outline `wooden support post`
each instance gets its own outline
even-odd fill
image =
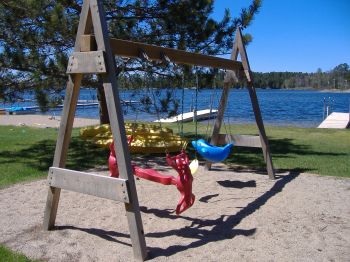
[[[219,137],[220,130],[222,125],[224,115],[227,105],[227,101],[228,99],[230,86],[232,78],[231,79],[232,70],[231,72],[230,70],[226,72],[224,79],[224,84],[218,108],[218,113],[215,122],[214,126],[210,143],[213,145],[217,145]],[[233,48],[231,54],[231,60],[236,61],[237,61],[238,53],[238,47],[237,40],[235,40]],[[208,162],[207,161],[205,167],[208,171],[209,170],[211,169],[212,163]]]
[[[56,144],[53,167],[64,167],[65,165],[68,147],[70,140],[71,134],[79,91],[82,78],[82,74],[77,74],[73,76],[68,76],[64,106],[60,125],[58,138]],[[44,217],[43,228],[49,230],[54,227],[57,211],[61,188],[49,187],[45,211]],[[80,35],[91,33],[91,27],[92,23],[89,5],[89,0],[85,0],[83,4],[81,13],[74,50],[79,52],[80,48]]]
[[[239,54],[241,58],[243,69],[248,82],[248,89],[254,113],[256,122],[258,129],[260,140],[264,158],[267,168],[267,172],[270,179],[274,179],[275,175],[268,141],[266,134],[256,93],[255,89],[253,85],[253,79],[250,68],[249,62],[244,44],[243,43],[241,29],[237,28],[235,41],[231,57],[232,60],[237,60]],[[219,134],[223,119],[223,117],[226,107],[229,93],[228,89],[229,83],[224,82],[224,86],[221,98],[219,105],[218,114],[214,127],[211,140],[211,144],[216,145],[219,138]],[[207,162],[206,165],[207,169],[211,169],[211,163]],[[230,70],[226,74],[225,78],[229,78]]]
[[[48,176],[49,188],[44,218],[44,229],[50,229],[54,228],[61,188],[65,188],[69,190],[77,191],[88,194],[93,194],[103,197],[112,198],[124,202],[129,225],[130,233],[135,259],[143,261],[147,256],[146,245],[138,200],[127,143],[122,110],[117,85],[115,60],[112,52],[110,46],[105,15],[101,1],[97,0],[84,0],[77,34],[73,57],[78,59],[78,62],[72,61],[68,67],[69,78],[67,86],[63,112],[56,147],[53,166],[50,171]],[[115,149],[121,180],[114,182],[109,186],[116,185],[113,187],[123,191],[114,196],[110,193],[98,191],[90,183],[105,185],[108,183],[108,179],[98,176],[90,175],[80,172],[62,169],[65,165],[68,147],[71,135],[78,96],[83,73],[100,73],[103,79],[103,85],[106,95],[108,111],[111,122],[111,127],[115,144]],[[85,34],[91,34],[93,28],[97,45],[97,50],[87,50],[96,48],[94,43],[90,42],[81,46],[81,36]],[[76,184],[73,179],[70,184],[65,180],[70,180],[69,175],[75,176],[84,185]],[[126,191],[118,186],[127,187]],[[86,58],[91,57],[93,61]]]
[[[61,121],[56,146],[54,157],[53,167],[64,167],[66,162],[67,153],[71,135],[76,107],[79,93],[79,90],[82,78],[82,74],[76,74],[73,76],[69,75],[67,85]],[[57,212],[61,189],[49,186],[47,200],[45,209],[43,227],[44,229],[49,230],[54,227]],[[80,51],[80,36],[86,34],[90,34],[92,23],[89,4],[89,0],[83,2],[75,45],[74,51]]]
[[[136,188],[133,175],[124,124],[123,111],[120,103],[120,99],[117,85],[115,59],[111,49],[108,34],[108,30],[105,15],[102,4],[102,1],[90,0],[91,9],[95,35],[97,44],[97,49],[105,51],[108,73],[102,76],[110,122],[113,136],[116,155],[120,177],[128,180],[130,196],[130,203],[125,203],[126,212],[135,259],[140,260],[144,260],[147,256],[146,244],[144,234]]]
[[[262,118],[255,89],[250,82],[248,85],[248,89],[253,108],[254,113],[258,129],[261,142],[264,159],[267,166],[267,171],[270,179],[274,179],[275,178],[275,174],[272,161],[270,150]]]
[[[69,76],[69,80],[67,84],[63,110],[62,115],[56,147],[54,157],[53,167],[64,167],[65,165],[67,155],[68,147],[70,140],[76,107],[82,75],[80,74],[74,76],[74,81],[72,76]],[[54,227],[58,206],[60,196],[61,188],[51,187],[50,185],[48,192],[43,225],[44,229],[49,230]]]
[[[256,122],[258,129],[261,142],[264,159],[267,166],[267,171],[270,179],[275,179],[275,174],[272,161],[270,150],[262,118],[258,100],[255,89],[253,85],[253,77],[251,73],[249,62],[245,47],[243,43],[241,29],[238,27],[236,36],[237,40],[238,48],[241,58],[242,63],[244,70],[246,76],[248,81],[248,89],[255,117]]]
[[[225,109],[226,109],[227,101],[229,93],[230,85],[228,82],[224,82],[223,90],[219,104],[217,116],[215,122],[213,129],[213,131],[210,142],[213,146],[218,144],[219,135],[223,120]],[[212,163],[208,162],[206,162],[205,168],[210,171]]]

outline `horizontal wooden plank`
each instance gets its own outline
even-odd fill
[[[118,178],[114,178],[90,173],[82,172],[61,168],[51,167],[49,170],[48,181],[48,185],[52,187],[58,188],[90,195],[122,202],[129,203],[129,197],[128,193],[127,180]]]
[[[135,58],[140,56],[140,52],[141,50],[145,52],[150,60],[159,61],[163,61],[165,56],[169,58],[171,62],[178,64],[186,64],[191,65],[204,66],[229,70],[243,70],[242,63],[238,61],[227,59],[196,53],[186,52],[186,51],[163,47],[136,42],[111,38],[110,43],[112,50],[113,54],[118,56]],[[81,38],[81,43],[84,48],[89,47],[93,47],[91,43],[95,43],[93,35],[82,35]]]
[[[92,51],[88,52],[73,52],[69,59],[67,70],[67,74],[86,73],[94,73],[98,74],[102,73],[106,73],[106,68],[104,56],[104,52],[102,51]]]
[[[232,142],[234,143],[234,146],[243,147],[250,147],[261,148],[261,141],[259,136],[245,135],[235,135],[223,134],[219,134],[218,140],[218,144],[224,144]]]

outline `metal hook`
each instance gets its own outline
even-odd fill
[[[150,63],[152,62],[149,58],[147,54],[144,50],[140,48],[139,51],[139,56],[142,60],[147,62]]]
[[[166,65],[170,64],[171,62],[170,58],[164,53],[162,51],[160,55],[161,55],[162,62]]]

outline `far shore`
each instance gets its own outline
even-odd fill
[[[350,93],[350,89],[336,89],[332,88],[328,89],[317,89],[310,87],[305,87],[287,88],[264,88],[256,87],[256,89],[271,90],[280,90],[297,91],[314,91],[323,92],[340,93]]]

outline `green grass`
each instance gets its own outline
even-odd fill
[[[47,176],[48,168],[52,165],[58,129],[44,129],[24,127],[0,126],[0,188],[20,182],[29,181]],[[73,130],[73,135],[70,146],[68,156],[67,167],[77,170],[82,170],[95,167],[97,165],[106,165],[108,156],[108,151],[97,147],[85,141],[81,140],[78,136],[78,130]]]
[[[274,167],[280,171],[284,171],[288,170],[302,172],[308,172],[323,175],[331,176],[350,177],[350,130],[321,129],[313,128],[277,127],[270,126],[265,128],[268,136],[271,149]],[[236,166],[243,166],[255,169],[263,169],[265,166],[261,149],[234,147],[232,154],[225,163]],[[222,132],[226,132],[232,134],[246,134],[257,135],[258,131],[255,125],[234,125],[230,127],[222,128]],[[195,125],[192,123],[184,125],[184,134],[190,138],[195,138]],[[198,133],[203,134],[205,138],[211,133],[207,131],[207,125],[198,125]],[[176,125],[168,125],[175,130],[179,130]]]
[[[27,258],[23,255],[20,254],[12,251],[5,247],[0,245],[0,260],[5,262],[34,262],[34,260],[31,260]]]
[[[267,132],[270,142],[273,160],[275,168],[282,171],[289,170],[314,173],[322,175],[350,177],[350,130],[333,130],[309,128],[279,127],[267,127]],[[0,188],[16,183],[45,177],[52,163],[57,135],[57,129],[44,129],[24,127],[0,126]],[[98,165],[107,165],[108,150],[101,149],[79,138],[77,129],[74,129],[68,155],[67,168],[82,170],[94,167]],[[260,170],[264,168],[264,164],[261,149],[243,148],[235,147],[231,156],[226,162],[227,164]],[[258,134],[254,125],[236,125],[231,127],[230,134]],[[189,139],[195,138],[194,129],[194,123],[184,125],[185,136]],[[198,130],[202,137],[207,137],[206,125],[199,125]],[[177,125],[169,125],[176,133],[178,129]],[[189,145],[188,150],[192,158],[194,153]]]

